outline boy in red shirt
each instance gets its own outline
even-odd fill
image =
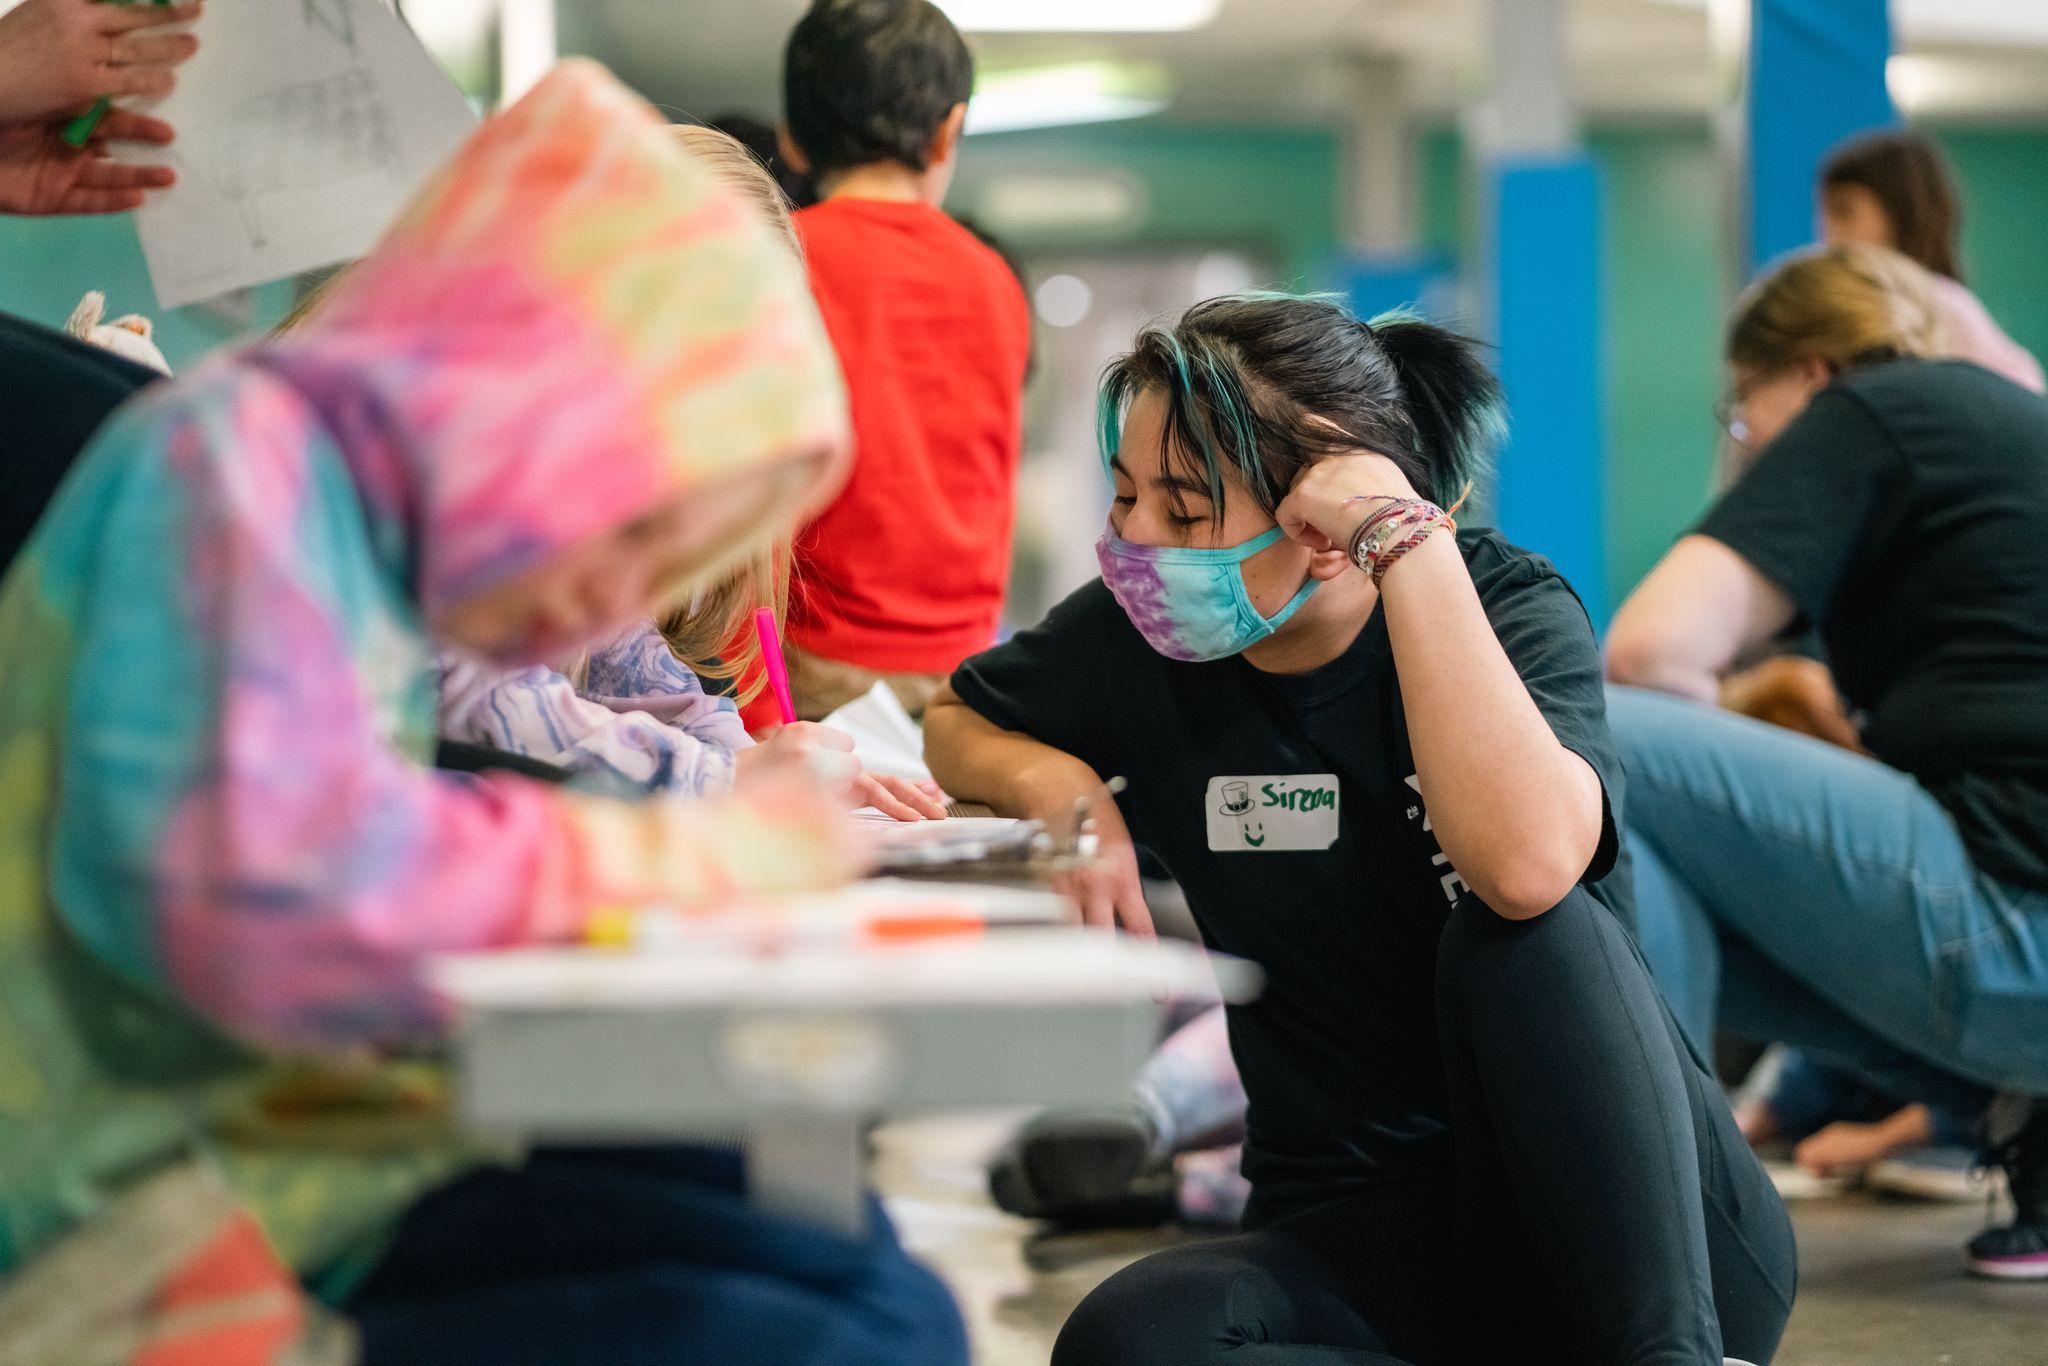
[[[1022,289],[1001,258],[939,208],[952,176],[973,77],[972,59],[957,30],[929,0],[817,0],[791,34],[785,57],[784,156],[817,184],[822,201],[796,215],[816,297],[847,379],[856,445],[854,470],[842,494],[797,540],[788,624],[788,660],[800,716],[814,720],[886,679],[914,715],[961,660],[993,644],[1008,577],[1029,320]]]

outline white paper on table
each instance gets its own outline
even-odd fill
[[[932,774],[924,762],[922,733],[887,683],[877,682],[869,692],[831,713],[822,723],[852,736],[855,754],[867,773],[901,778],[916,782],[932,782]]]
[[[180,176],[173,188],[153,192],[135,217],[158,303],[165,309],[360,256],[368,250],[422,180],[453,152],[477,121],[468,102],[405,24],[380,0],[210,0],[198,25],[201,49],[180,71],[176,89],[150,111],[172,123],[177,140],[167,148],[115,144],[123,160],[169,163]]]

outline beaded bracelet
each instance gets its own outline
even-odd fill
[[[1386,573],[1397,560],[1421,544],[1439,528],[1448,528],[1455,532],[1456,522],[1447,514],[1439,512],[1434,516],[1424,519],[1405,538],[1375,555],[1369,573],[1375,588],[1379,588]]]
[[[1431,529],[1448,521],[1448,514],[1427,500],[1383,498],[1384,505],[1366,518],[1354,532],[1347,548],[1348,556],[1357,567],[1378,579],[1376,567],[1392,545],[1426,526]]]
[[[1357,502],[1376,501],[1384,505],[1363,519],[1353,532],[1348,549],[1354,563],[1362,563],[1358,558],[1361,550],[1380,537],[1419,505],[1417,500],[1405,500],[1386,495],[1361,495],[1344,501],[1339,507],[1347,507]]]
[[[1453,517],[1469,496],[1473,486],[1469,480],[1448,512],[1425,499],[1405,499],[1383,494],[1363,494],[1344,499],[1338,506],[1347,507],[1360,502],[1377,502],[1382,504],[1354,530],[1347,550],[1352,563],[1370,575],[1376,589],[1390,566],[1440,528],[1458,529]]]

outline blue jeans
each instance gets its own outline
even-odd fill
[[[1718,709],[1617,686],[1608,690],[1609,719],[1629,775],[1624,823],[1634,860],[1642,950],[1686,1031],[1704,1046],[1717,1020],[1741,1036],[1794,1044],[1901,1097],[1975,1114],[1996,1088],[2048,1095],[2048,895],[2006,885],[1976,869],[1947,811],[1912,778],[1873,759]]]
[[[1782,1137],[1795,1143],[1838,1121],[1869,1123],[1880,1121],[1900,1108],[1901,1100],[1872,1089],[1861,1076],[1820,1062],[1799,1049],[1786,1049],[1773,1088],[1761,1098]],[[1934,1109],[1929,1111],[1933,1131],[1932,1142],[1936,1145],[1966,1148],[1975,1143],[1976,1114]]]

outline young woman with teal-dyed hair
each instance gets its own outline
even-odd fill
[[[1582,606],[1549,562],[1448,516],[1500,426],[1500,391],[1469,341],[1405,314],[1363,322],[1329,297],[1246,295],[1200,303],[1170,327],[1148,329],[1104,377],[1102,435],[1116,495],[1099,548],[1103,572],[1030,631],[964,665],[928,716],[928,757],[947,790],[1014,815],[1057,816],[1119,774],[1128,788],[1097,812],[1105,857],[1073,887],[1089,920],[1149,934],[1132,848],[1145,845],[1182,886],[1207,944],[1263,966],[1264,995],[1230,1011],[1229,1034],[1248,1098],[1243,1232],[1149,1257],[1106,1281],[1072,1315],[1053,1354],[1056,1366],[1222,1363],[1247,1346],[1261,1363],[1519,1362],[1720,1363],[1724,1353],[1767,1361],[1789,1315],[1795,1266],[1789,1222],[1714,1085],[1664,1008],[1631,942],[1628,874],[1617,863],[1621,773],[1606,727],[1598,653]]]

